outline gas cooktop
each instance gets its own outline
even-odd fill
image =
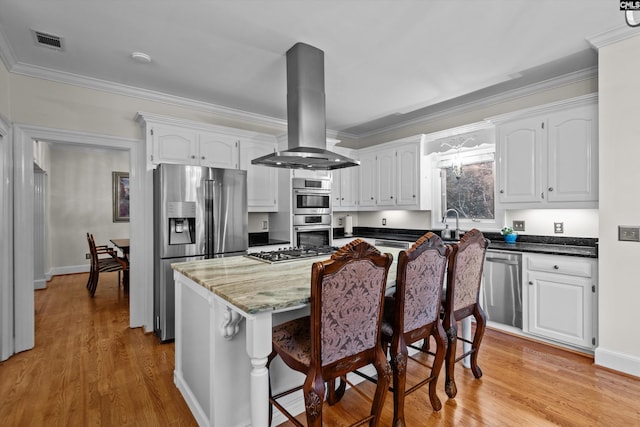
[[[275,263],[300,260],[301,259],[317,257],[328,257],[339,249],[331,246],[321,246],[323,247],[301,248],[295,248],[293,247],[280,249],[275,251],[266,251],[249,254],[246,257],[269,263]]]

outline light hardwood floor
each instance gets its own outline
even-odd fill
[[[33,350],[21,353],[0,364],[0,425],[5,426],[168,426],[193,426],[197,424],[173,382],[174,344],[162,344],[151,334],[144,334],[142,329],[128,329],[128,298],[117,285],[117,274],[102,274],[95,298],[90,299],[85,288],[87,274],[57,276],[47,284],[47,289],[36,291],[36,346]],[[406,398],[406,426],[640,426],[640,379],[595,367],[591,358],[494,331],[487,330],[480,354],[480,365],[484,373],[483,379],[475,380],[469,370],[457,366],[458,397],[447,400],[443,388],[443,375],[439,381],[439,395],[444,407],[438,412],[432,412],[424,388]],[[371,385],[365,382],[355,390],[349,390],[341,402],[324,410],[325,425],[341,427],[368,410]],[[388,393],[381,425],[389,426],[392,418],[392,395]]]

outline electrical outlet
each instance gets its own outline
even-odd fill
[[[262,222],[262,229],[264,230],[268,230],[268,220],[267,222],[266,220]]]
[[[516,231],[525,231],[525,221],[523,220],[514,220],[512,226],[513,230]]]
[[[343,226],[343,217],[339,217],[338,220],[338,224],[339,226]]]
[[[382,225],[385,226],[386,226],[387,220],[386,222],[386,218],[382,218]]]
[[[618,241],[631,241],[640,242],[640,226],[618,226]]]
[[[564,233],[563,222],[554,222],[554,231],[557,235],[558,234]]]

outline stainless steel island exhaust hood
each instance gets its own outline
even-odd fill
[[[287,51],[287,107],[288,129],[288,150],[277,152],[252,160],[252,164],[291,169],[328,170],[357,166],[359,162],[326,149],[326,127],[324,81],[324,52],[314,47],[303,43],[297,43]]]

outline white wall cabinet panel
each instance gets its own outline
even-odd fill
[[[198,154],[200,165],[210,167],[232,169],[238,169],[239,145],[239,138],[231,135],[220,134],[211,132],[201,132],[199,135]]]
[[[595,106],[586,106],[559,112],[549,118],[548,143],[548,202],[579,201],[598,201],[598,187],[597,118],[597,111]]]
[[[377,152],[376,172],[377,186],[377,206],[384,207],[394,207],[396,204],[396,188],[398,180],[396,176],[396,149],[385,149]]]
[[[498,167],[500,183],[498,194],[500,203],[517,203],[528,202],[539,203],[543,201],[541,194],[542,131],[539,120],[525,119],[506,124],[500,127],[499,132],[500,143],[498,148],[499,150]]]
[[[376,153],[365,153],[360,156],[360,162],[359,173],[360,183],[359,181],[360,192],[359,203],[360,207],[376,207],[376,189],[377,185],[376,174]]]
[[[196,157],[198,153],[197,145],[198,137],[196,132],[173,126],[169,126],[153,125],[150,131],[151,137],[151,150],[152,154],[151,161],[155,164],[165,163],[188,164],[193,164],[197,162]]]
[[[570,107],[550,109],[543,113],[505,122],[498,127],[498,201],[510,209],[535,208],[596,208],[598,200],[598,153],[597,108],[595,104],[582,102]]]
[[[240,144],[240,169],[247,170],[247,190],[248,208],[249,212],[276,212],[278,209],[278,194],[277,169],[263,166],[252,165],[251,160],[268,154],[277,150],[277,141],[272,142],[260,140],[242,140]]]
[[[420,155],[419,144],[410,144],[398,148],[397,153],[397,170],[396,175],[398,180],[397,185],[397,190],[396,205],[401,206],[418,207],[420,181]]]
[[[523,257],[524,267],[524,301],[525,311],[523,331],[529,334],[552,340],[559,343],[590,350],[595,349],[597,317],[596,288],[597,267],[596,260],[585,258],[535,254],[525,253]]]
[[[151,149],[152,155],[151,160],[153,164],[168,163],[184,164],[231,169],[238,169],[238,138],[228,135],[189,129],[185,127],[153,124],[150,129],[151,139]]]
[[[357,208],[358,204],[359,177],[360,172],[359,167],[353,167],[334,170],[332,172],[332,185],[333,211],[342,211],[353,210]]]

